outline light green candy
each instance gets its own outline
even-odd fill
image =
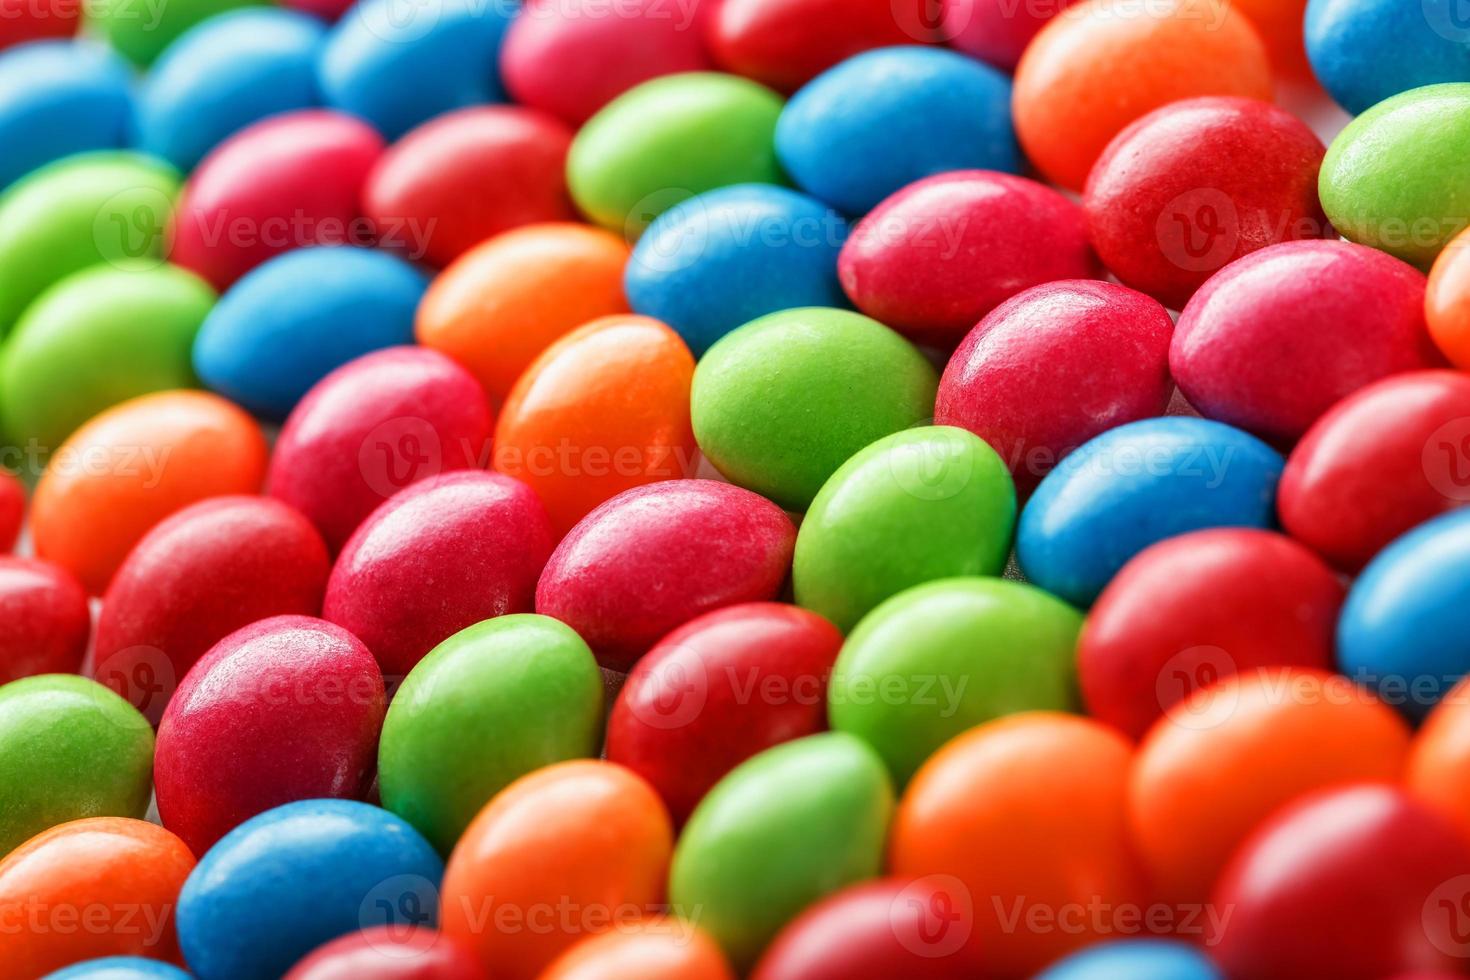
[[[572,144],[567,163],[568,186],[576,203],[594,222],[635,237],[661,212],[697,194],[738,183],[785,183],[774,149],[774,130],[784,102],[777,93],[748,79],[712,71],[667,75],[638,85],[609,103],[582,127]]]
[[[84,6],[87,26],[91,32],[105,39],[120,53],[137,65],[146,67],[175,39],[191,27],[223,12],[241,7],[259,5],[259,0],[91,0]]]

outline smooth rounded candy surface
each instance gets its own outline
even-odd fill
[[[1470,682],[1462,681],[1428,715],[1412,742],[1404,784],[1410,793],[1434,808],[1453,822],[1462,833],[1470,834],[1470,737]]]
[[[1464,21],[1456,19],[1457,8],[1444,0],[1423,0],[1419,3],[1402,3],[1391,0],[1309,0],[1305,17],[1305,42],[1313,73],[1337,102],[1350,113],[1359,114],[1396,94],[1437,83],[1470,81],[1470,46]]]
[[[66,674],[49,674],[25,678],[0,686],[0,775],[8,789],[0,805],[0,855],[6,854],[45,829],[79,818],[104,816],[142,817],[148,807],[154,742],[149,723],[121,698],[88,679]]]
[[[661,911],[673,838],[668,816],[651,787],[623,767],[596,760],[576,760],[545,767],[520,779],[495,797],[474,820],[451,857],[443,882],[440,913],[445,934],[473,950],[487,971],[504,980],[529,980],[584,936],[627,927],[630,921]],[[497,911],[502,921],[540,923],[535,928],[496,928]],[[546,911],[567,905],[575,912],[547,920]]]
[[[1223,975],[1205,953],[1184,942],[1160,939],[1131,939],[1107,941],[1072,954],[1047,968],[1035,980],[1120,980],[1125,977],[1131,980],[1223,980]]]
[[[1027,579],[1079,606],[1088,606],[1129,559],[1151,544],[1186,532],[1213,527],[1268,527],[1273,523],[1276,486],[1285,462],[1272,448],[1241,431],[1206,419],[1176,417],[1136,421],[1109,431],[1081,446],[1042,481],[1022,512],[1017,531],[1017,559]]]
[[[841,733],[823,733],[776,746],[746,761],[721,780],[697,807],[677,844],[670,873],[669,898],[674,910],[697,916],[699,925],[717,941],[737,969],[748,969],[765,945],[806,906],[829,893],[878,873],[894,797],[880,758],[860,739]]]
[[[332,553],[339,551],[359,525],[388,498],[414,483],[447,472],[480,468],[488,463],[493,417],[482,390],[468,371],[438,352],[417,347],[399,347],[368,354],[338,368],[313,387],[288,417],[271,457],[267,491],[300,511],[317,526]]]
[[[347,800],[313,800],[287,804],[253,817],[232,831],[204,856],[178,896],[177,919],[179,942],[191,971],[199,980],[274,980],[322,943],[355,930],[387,924],[399,928],[434,924],[435,896],[444,867],[432,847],[405,822],[381,809]]]
[[[283,980],[485,980],[487,975],[473,955],[463,946],[428,928],[387,925],[352,933],[326,943],[294,966]]]
[[[539,980],[620,980],[627,977],[637,977],[641,980],[735,980],[733,972],[716,944],[692,923],[680,919],[659,917],[643,920],[637,924],[584,939],[561,955],[540,975]]]
[[[139,819],[100,817],[67,822],[40,833],[0,861],[0,903],[13,923],[0,937],[0,958],[8,977],[34,978],[88,959],[113,956],[146,957],[158,968],[145,974],[81,973],[96,980],[133,980],[137,977],[175,978],[184,974],[164,965],[179,959],[174,913],[180,889],[194,866],[193,854],[172,833]]]
[[[1070,451],[1117,425],[1161,415],[1167,407],[1173,387],[1168,368],[1168,352],[1174,326],[1166,310],[1151,298],[1114,284],[1087,280],[1073,280],[1036,286],[995,307],[964,339],[944,369],[936,399],[935,422],[968,430],[987,442],[1000,455],[1022,491],[1029,491]],[[1035,371],[1036,364],[1047,364],[1046,371]]]
[[[1196,690],[1224,677],[1262,667],[1295,666],[1329,670],[1333,667],[1335,623],[1346,592],[1333,570],[1301,544],[1274,532],[1254,529],[1211,529],[1175,536],[1145,549],[1125,565],[1100,596],[1087,618],[1078,648],[1077,670],[1088,713],[1138,740],[1167,709]]]
[[[325,27],[314,18],[294,11],[267,9],[238,10],[212,18],[186,32],[164,52],[148,74],[138,96],[136,130],[138,147],[187,171],[193,169],[211,149],[237,131],[267,116],[316,106],[320,102],[314,67],[325,36]]]
[[[1302,121],[1269,103],[1244,98],[1214,97],[1174,102],[1135,121],[1112,141],[1089,174],[1084,202],[1092,242],[1102,262],[1124,283],[1179,309],[1214,272],[1244,255],[1280,241],[1335,237],[1317,198],[1318,174],[1326,147]]]
[[[154,959],[128,956],[119,956],[88,960],[46,975],[45,980],[189,980],[189,975],[177,967]]]
[[[745,183],[784,183],[774,147],[774,135],[783,100],[757,83],[739,77],[711,72],[690,72],[656,78],[627,91],[602,109],[577,132],[568,160],[568,182],[575,203],[596,224],[635,237],[659,214],[688,197],[729,185]]]
[[[133,108],[129,67],[108,49],[92,42],[43,41],[0,54],[0,144],[6,147],[5,159],[0,162],[0,189],[48,162],[82,151],[120,148],[127,145]],[[13,15],[8,3],[0,16],[0,23],[10,23]]]
[[[783,109],[776,131],[776,149],[784,168],[804,190],[847,214],[862,215],[893,193],[916,180],[943,172],[971,169],[1016,172],[1022,164],[1011,123],[1011,84],[1004,74],[965,56],[936,47],[909,46],[885,48],[860,54],[823,73],[800,90]]]
[[[25,518],[28,491],[17,475],[6,469],[0,467],[0,553],[7,553],[13,551],[19,538]]]
[[[39,4],[26,0],[0,0],[0,50],[26,42],[52,38],[70,38],[76,33],[81,11],[80,0],[49,0]]]
[[[676,480],[651,484],[621,493],[594,510],[562,540],[546,565],[536,589],[536,612],[565,621],[589,643],[603,667],[625,671],[669,631],[719,607],[776,598],[790,566],[795,530],[789,518],[772,503],[749,491],[712,480]]]
[[[538,579],[555,543],[544,505],[526,484],[504,475],[472,471],[447,474],[415,485],[391,498],[357,529],[338,558],[327,584],[323,616],[356,634],[373,652],[388,679],[402,678],[437,644],[463,629],[484,619],[531,610]]]
[[[1055,0],[1049,3],[1024,3],[1013,5],[1006,0],[942,0],[940,29],[953,47],[1008,73],[1013,73],[1024,51],[1044,25],[1075,0]]]
[[[1435,261],[1429,277],[1425,298],[1426,321],[1432,338],[1440,350],[1455,367],[1463,370],[1470,366],[1470,229],[1455,237]]]
[[[196,25],[226,11],[248,5],[251,0],[179,0],[154,9],[142,6],[135,0],[99,0],[95,3],[84,4],[85,26],[89,35],[105,39],[109,45],[139,67],[146,68],[179,37]]]
[[[569,627],[547,617],[515,614],[488,619],[458,632],[439,645],[414,668],[396,694],[384,725],[378,757],[380,790],[384,806],[415,825],[442,853],[448,853],[480,809],[503,788],[527,773],[572,758],[596,756],[600,746],[603,699],[602,679],[590,649]]]
[[[78,672],[86,652],[91,629],[91,618],[85,591],[75,577],[59,566],[46,561],[0,555],[0,684],[38,674],[69,674]]]
[[[493,469],[526,482],[546,506],[554,534],[559,538],[596,507],[621,492],[647,483],[695,475],[697,451],[690,419],[689,394],[695,363],[681,338],[661,322],[645,317],[623,315],[600,318],[556,341],[536,359],[516,383],[500,412],[494,440]]]
[[[277,256],[250,272],[230,289],[208,316],[193,343],[193,365],[203,383],[263,418],[284,419],[312,386],[335,369],[361,355],[389,346],[412,344],[415,311],[428,283],[427,277],[407,262],[374,249],[343,247],[302,248]]]
[[[624,278],[629,302],[637,312],[663,320],[678,331],[698,356],[731,330],[758,317],[781,310],[809,306],[842,306],[845,302],[837,277],[837,258],[849,231],[845,220],[820,202],[793,191],[769,185],[743,184],[704,193],[672,207],[656,218],[635,247]]]
[[[933,176],[910,185],[884,201],[856,226],[839,259],[839,274],[845,292],[860,310],[921,343],[951,348],[1000,303],[1033,286],[1057,280],[1095,278],[1101,273],[1089,245],[1084,213],[1079,206],[1051,188],[1024,178],[980,170]],[[985,262],[971,261],[966,257],[984,255]]]
[[[363,211],[374,225],[378,247],[391,248],[408,258],[442,268],[487,238],[522,225],[575,219],[563,172],[573,133],[558,120],[535,110],[514,106],[476,106],[441,115],[410,132],[386,150],[368,177],[363,194]]]
[[[1197,96],[1232,95],[1269,101],[1273,97],[1267,52],[1249,21],[1226,0],[1083,0],[1053,19],[1027,48],[1016,71],[1013,109],[1018,137],[1028,157],[1048,179],[1068,189],[1081,189],[1089,171],[1110,141],[1131,122],[1168,103]]]
[[[771,746],[826,729],[826,680],[843,641],[840,633],[819,615],[795,607],[773,603],[752,603],[727,607],[694,619],[665,636],[630,672],[608,719],[606,757],[639,773],[659,792],[676,823],[681,825],[712,786],[737,765]]]
[[[235,405],[203,392],[171,391],[138,397],[108,410],[81,426],[53,455],[35,491],[31,512],[31,530],[37,556],[54,561],[73,573],[94,594],[101,594],[134,545],[159,521],[188,505],[211,496],[257,493],[265,475],[267,448],[258,426]]]
[[[829,477],[853,454],[878,439],[928,419],[932,413],[937,378],[931,365],[915,347],[879,322],[849,311],[815,307],[774,313],[736,329],[713,347],[696,368],[691,399],[693,428],[702,453],[727,478],[792,510],[805,510]]]

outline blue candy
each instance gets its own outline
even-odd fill
[[[1463,0],[1309,0],[1305,21],[1305,39],[1308,57],[1315,75],[1336,101],[1355,115],[1400,92],[1436,83],[1470,81],[1470,21],[1459,10]]]
[[[42,41],[19,45],[0,54],[0,189],[46,163],[74,153],[126,147],[132,125],[131,72],[126,62],[105,48],[90,42]]]
[[[189,980],[189,975],[176,967],[156,960],[129,956],[118,956],[85,961],[46,975],[42,980]]]
[[[801,188],[848,214],[862,215],[897,190],[917,180],[945,171],[979,169],[1017,173],[1023,163],[1011,123],[1011,81],[995,69],[955,52],[933,47],[895,47],[873,50],[848,59],[814,79],[794,95],[780,115],[775,138],[779,160]]]
[[[204,384],[264,418],[282,420],[317,381],[346,362],[375,350],[413,342],[415,309],[428,284],[426,275],[407,262],[387,252],[353,247],[315,247],[286,252],[251,271],[226,293],[209,314],[196,337],[193,349],[194,370]]]
[[[317,19],[294,11],[275,9],[242,9],[221,14],[193,27],[173,42],[155,63],[138,95],[137,119],[139,148],[168,160],[184,170],[192,169],[212,148],[237,131],[269,115],[317,106],[320,102],[314,69],[327,32]]]
[[[1223,974],[1203,952],[1183,942],[1141,939],[1106,943],[1077,952],[1054,964],[1037,976],[1034,980],[1223,980]]]
[[[799,193],[771,185],[748,184],[732,186],[699,195],[661,214],[640,238],[625,271],[625,289],[632,309],[663,321],[678,331],[697,356],[732,329],[765,314],[801,306],[848,306],[836,274],[837,257],[848,232],[847,221],[824,205]]]
[[[1017,557],[1024,575],[1037,585],[1081,607],[1090,604],[1125,563],[1153,543],[1191,531],[1216,527],[1270,527],[1273,521],[1275,489],[1284,465],[1283,457],[1260,440],[1231,426],[1200,418],[1174,417],[1139,421],[1115,428],[1089,441],[1065,458],[1041,483],[1022,512],[1017,531]]]

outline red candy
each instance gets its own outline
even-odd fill
[[[20,480],[13,474],[5,470],[0,470],[0,552],[9,552],[13,550],[24,522],[26,499],[25,489]]]
[[[749,491],[716,481],[691,479],[661,482],[623,492],[595,509],[566,536],[549,560],[536,589],[536,612],[565,621],[587,641],[604,667],[625,671],[664,635],[706,612],[733,604],[773,599],[780,592],[791,563],[796,528],[778,506]]]
[[[1084,201],[1092,242],[1101,261],[1126,285],[1149,294],[1178,310],[1215,271],[1242,256],[1282,241],[1336,237],[1317,200],[1318,171],[1326,148],[1306,125],[1286,111],[1266,102],[1236,97],[1207,97],[1175,102],[1138,119],[1114,138],[1089,174]]]
[[[51,673],[75,673],[81,668],[91,631],[91,620],[86,591],[75,577],[58,565],[37,559],[2,556],[0,560],[0,685],[27,676]]]
[[[323,616],[353,632],[372,650],[389,681],[402,678],[433,647],[460,630],[491,617],[531,611],[538,578],[555,543],[545,508],[529,486],[511,477],[476,471],[448,474],[409,488],[379,508],[356,532],[339,557],[328,581]]]
[[[164,714],[156,741],[154,782],[160,821],[200,855],[226,833],[253,815],[289,802],[321,798],[360,798],[367,792],[375,770],[377,742],[385,708],[384,683],[370,652],[355,636],[329,623],[309,617],[284,616],[263,620],[231,634],[209,651],[185,678]]]
[[[1078,647],[1078,678],[1089,714],[1137,739],[1169,708],[1194,691],[1229,675],[1259,667],[1294,666],[1332,669],[1335,624],[1345,590],[1332,571],[1308,550],[1280,534],[1253,529],[1220,529],[1194,532],[1160,542],[1133,558],[1104,590],[1087,619]]]
[[[408,256],[441,268],[492,235],[529,223],[572,220],[575,215],[566,187],[563,168],[573,133],[557,119],[534,110],[512,106],[480,106],[442,115],[412,131],[387,150],[367,178],[363,208],[374,227],[379,246],[400,250]]]
[[[158,523],[135,547],[111,581],[98,619],[94,677],[126,698],[156,725],[179,682],[202,655],[231,632],[272,615],[319,615],[330,562],[324,543],[311,523],[287,505],[266,497],[228,496],[199,502]]]
[[[52,38],[69,38],[75,34],[81,18],[82,8],[81,0],[0,0],[0,51],[21,43]]]
[[[404,933],[405,925],[377,927],[346,935],[325,944],[295,965],[283,980],[485,980],[487,975],[475,957],[462,946],[430,928],[414,928]]]
[[[861,311],[921,343],[952,347],[993,308],[1026,288],[1055,280],[1096,278],[1099,270],[1088,246],[1083,210],[1058,192],[1032,180],[989,171],[957,171],[921,180],[891,195],[857,225],[839,257],[839,274],[844,290]]]
[[[942,31],[954,48],[1012,74],[1025,48],[1046,23],[1075,0],[942,0]]]

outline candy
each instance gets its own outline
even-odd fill
[[[660,908],[673,838],[668,817],[653,790],[625,768],[597,760],[578,760],[546,767],[522,778],[497,795],[477,816],[452,854],[444,879],[440,911],[444,934],[467,945],[497,979],[530,980],[582,937],[622,928]]]
[[[396,139],[424,121],[448,111],[501,99],[499,51],[514,5],[466,0],[442,0],[431,5],[398,6],[395,0],[364,0],[334,27],[318,65],[318,75],[326,104],[368,121],[389,139]]]
[[[294,11],[256,8],[234,11],[213,17],[185,32],[166,49],[151,69],[139,92],[135,127],[138,147],[187,171],[193,169],[211,149],[236,132],[268,116],[316,106],[320,101],[314,67],[325,37],[325,28],[314,18]]]
[[[267,118],[238,132],[211,151],[191,177],[177,206],[171,260],[198,273],[222,291],[271,257],[294,248],[365,242],[371,229],[359,211],[362,186],[384,145],[368,125],[344,114],[322,110],[301,110]]]
[[[213,496],[257,492],[265,473],[267,449],[258,427],[236,407],[206,392],[172,391],[142,396],[113,407],[80,427],[53,455],[35,491],[31,513],[31,530],[37,556],[54,561],[77,576],[93,594],[100,594],[136,543],[159,521],[194,502]]]
[[[1084,200],[1092,242],[1102,262],[1125,284],[1149,294],[1178,310],[1214,272],[1242,256],[1281,241],[1334,237],[1317,197],[1318,173],[1326,147],[1296,116],[1265,102],[1236,97],[1212,97],[1174,102],[1135,121],[1112,140],[1089,174]]]
[[[560,761],[596,755],[600,746],[603,700],[602,681],[590,649],[571,629],[553,619],[531,615],[511,615],[494,618],[462,630],[439,645],[413,669],[397,693],[384,724],[379,751],[380,790],[384,806],[413,824],[443,853],[447,854],[482,807],[501,790],[523,775]]]
[[[101,816],[142,817],[148,808],[154,736],[146,721],[125,701],[92,681],[72,675],[50,674],[17,680],[0,687],[0,776],[8,789],[0,808],[0,855],[8,854],[36,834],[67,821]]]
[[[47,975],[45,980],[189,980],[189,975],[176,967],[156,960],[138,957],[122,956],[89,960]]]
[[[556,537],[562,536],[598,505],[626,490],[653,482],[695,475],[697,452],[690,420],[689,391],[695,364],[690,352],[678,335],[660,322],[645,317],[622,315],[599,318],[554,342],[527,369],[510,392],[499,417],[494,440],[493,469],[524,481],[546,505]]]
[[[857,225],[839,259],[839,273],[844,290],[860,310],[919,342],[952,348],[987,314],[1004,301],[1030,287],[1055,280],[1096,278],[1100,273],[1088,242],[1084,215],[1080,207],[1052,189],[1024,178],[980,171],[965,171],[918,180],[886,200]]]
[[[47,0],[38,4],[32,0],[0,0],[0,49],[35,40],[70,37],[75,34],[81,11],[81,0]]]
[[[177,909],[178,940],[192,973],[201,980],[273,980],[322,943],[360,928],[385,925],[399,929],[434,924],[435,896],[443,866],[431,847],[408,824],[381,809],[347,800],[311,800],[284,805],[251,818],[227,835],[202,858],[179,894]]]
[[[108,50],[96,44],[58,41],[45,41],[0,54],[0,144],[7,148],[0,166],[0,189],[48,162],[79,152],[127,146],[132,111],[131,80],[127,65]],[[0,10],[0,25],[14,23],[10,3]],[[39,9],[34,5],[26,6],[27,12]]]
[[[448,113],[421,125],[388,148],[369,175],[363,191],[363,211],[375,226],[379,247],[393,248],[406,256],[441,268],[489,237],[528,223],[570,221],[575,217],[565,183],[565,161],[573,133],[561,122],[540,112],[516,106],[479,106]]]
[[[889,782],[879,757],[859,739],[843,733],[824,733],[771,748],[746,761],[722,779],[696,809],[678,841],[670,873],[669,896],[674,911],[697,917],[699,925],[717,941],[738,970],[745,970],[780,929],[810,903],[849,884],[877,875],[893,801]]]
[[[1470,461],[1463,458],[1470,426],[1470,378],[1452,371],[1416,371],[1393,376],[1368,386],[1340,401],[1318,420],[1289,456],[1278,493],[1278,511],[1285,530],[1343,569],[1356,572],[1393,539],[1426,520],[1470,500]]]
[[[1249,673],[1260,667],[1296,666],[1331,670],[1335,627],[1345,590],[1333,571],[1305,547],[1275,532],[1244,528],[1195,531],[1159,542],[1136,555],[1103,591],[1085,623],[1076,657],[1080,686],[1089,714],[1138,740],[1165,711],[1198,689],[1237,672]]]
[[[998,452],[1023,492],[1028,492],[1070,451],[1113,427],[1163,414],[1173,389],[1168,369],[1168,350],[1174,326],[1166,310],[1151,298],[1110,283],[1074,280],[1032,287],[999,305],[968,333],[945,367],[936,398],[935,419],[938,424],[969,429]],[[1044,373],[1034,370],[1039,363],[1048,365]]]
[[[1274,810],[1315,789],[1352,781],[1398,781],[1408,750],[1408,728],[1391,710],[1341,676],[1299,668],[1272,668],[1234,675],[1195,692],[1172,707],[1150,730],[1140,747],[1129,785],[1129,820],[1135,845],[1162,900],[1184,905],[1205,901],[1212,885],[1240,843]]]
[[[1017,534],[1017,559],[1028,580],[1079,606],[1089,605],[1129,559],[1153,543],[1187,532],[1212,527],[1267,527],[1272,524],[1275,489],[1284,463],[1279,455],[1257,439],[1228,426],[1202,419],[1180,417],[1144,420],[1120,426],[1084,444],[1046,477],[1021,513]]]
[[[953,47],[1008,73],[1014,73],[1023,52],[1043,26],[1075,0],[1036,0],[1024,3],[1012,3],[1007,0],[942,0],[940,29]]]
[[[55,564],[29,558],[0,556],[0,684],[37,674],[71,674],[80,670],[92,630],[86,592],[71,574]]]
[[[649,918],[620,931],[606,932],[583,940],[558,957],[540,976],[538,980],[622,980],[627,977],[637,977],[641,980],[734,980],[734,975],[717,946],[692,924],[675,918]]]
[[[83,3],[87,34],[104,39],[116,50],[140,67],[147,67],[176,39],[190,28],[223,12],[247,5],[251,0],[177,0],[155,8],[142,7],[136,0],[98,0],[94,3]]]
[[[451,356],[473,372],[494,402],[505,399],[517,379],[542,351],[570,331],[598,317],[629,312],[621,277],[631,249],[620,237],[604,231],[570,223],[529,225],[497,236],[463,254],[432,283],[419,308],[416,323],[417,342]]]
[[[325,944],[293,967],[283,980],[484,980],[486,974],[472,955],[461,945],[428,928],[414,928],[407,930],[389,925],[377,927],[346,935]]]
[[[1425,299],[1426,321],[1432,338],[1440,350],[1456,368],[1464,369],[1470,365],[1470,261],[1466,257],[1470,252],[1470,232],[1463,232],[1454,238],[1436,260],[1429,276]]]
[[[1272,89],[1266,49],[1247,19],[1226,0],[1083,0],[1046,25],[1027,48],[1016,71],[1013,109],[1017,134],[1028,157],[1048,179],[1069,189],[1080,189],[1091,168],[1111,140],[1131,122],[1168,103],[1197,96],[1232,95],[1271,101]]]
[[[698,0],[673,5],[659,0],[635,0],[612,8],[593,0],[529,0],[510,25],[501,55],[501,70],[506,88],[518,103],[548,112],[577,127],[621,93],[657,76],[702,70],[709,67],[699,29],[711,4]]]
[[[1144,892],[1127,841],[1123,802],[1131,752],[1125,740],[1111,729],[1087,719],[1047,712],[1018,714],[971,729],[945,745],[920,769],[899,804],[889,844],[890,873],[909,879],[920,876],[969,899],[975,939],[983,961],[982,977],[1028,976],[1059,956],[1117,931],[1112,918],[1140,908]],[[953,922],[955,901],[946,916]]]
[[[21,445],[32,440],[44,450],[57,448],[77,428],[102,411],[136,396],[195,385],[195,377],[189,361],[189,350],[216,297],[214,291],[196,275],[166,263],[148,271],[97,266],[62,279],[28,307],[8,337],[0,367],[0,412],[7,435]]]
[[[25,516],[26,500],[26,489],[17,476],[8,470],[0,467],[0,553],[6,553],[13,550],[20,535]]]
[[[787,516],[767,500],[737,487],[709,480],[673,480],[628,490],[596,508],[562,540],[546,565],[536,589],[536,612],[565,621],[587,641],[604,667],[625,672],[664,635],[700,615],[721,607],[776,598],[790,566],[795,530]]]
[[[1389,0],[1309,0],[1305,17],[1305,44],[1313,73],[1337,102],[1350,113],[1359,114],[1396,94],[1441,82],[1470,82],[1470,55],[1465,26],[1452,5],[1436,0],[1408,4]]]
[[[1248,18],[1265,44],[1274,70],[1282,80],[1290,84],[1314,81],[1304,44],[1304,23],[1307,0],[1235,0],[1233,6]]]
[[[1016,172],[1022,163],[1011,124],[1009,78],[996,70],[957,53],[937,48],[913,46],[881,49],[860,54],[823,73],[796,93],[781,113],[775,136],[777,153],[784,168],[801,188],[848,214],[862,215],[903,187],[919,179],[943,172],[971,169]]]
[[[849,231],[845,220],[816,200],[790,190],[769,185],[743,184],[704,193],[672,207],[656,218],[636,245],[625,273],[625,288],[632,307],[638,312],[663,320],[677,330],[698,356],[737,326],[769,313],[805,306],[841,306],[846,304],[837,277],[837,257]]]
[[[296,405],[282,430],[270,462],[268,492],[299,510],[317,526],[331,551],[338,552],[357,527],[389,497],[416,482],[445,473],[486,466],[493,418],[474,376],[438,352],[414,347],[397,347],[365,355],[331,372]]]
[[[1270,246],[1231,264],[1196,294],[1180,318],[1171,343],[1170,366],[1182,393],[1203,415],[1245,428],[1277,443],[1289,443],[1299,437],[1336,402],[1373,381],[1398,372],[1437,366],[1443,362],[1424,329],[1424,277],[1414,269],[1376,250],[1338,241],[1303,242]]]
[[[142,820],[100,816],[65,823],[42,832],[0,861],[0,907],[6,908],[7,928],[0,935],[0,957],[7,977],[33,978],[87,959],[117,955],[135,955],[163,961],[178,961],[174,908],[181,887],[195,865],[192,854],[172,833]],[[164,978],[181,975],[160,970],[151,975]],[[102,975],[95,980],[119,980]]]
[[[1107,941],[1075,953],[1054,964],[1037,976],[1035,980],[1114,980],[1126,977],[1130,980],[1223,980],[1223,976],[1205,953],[1182,942],[1154,939]]]
[[[1470,141],[1470,84],[1451,83],[1410,90],[1376,105],[1353,120],[1330,145],[1321,169],[1319,190],[1324,210],[1336,229],[1349,240],[1380,249],[1427,270],[1442,250],[1470,221],[1470,182],[1458,166]]]
[[[741,183],[784,183],[774,148],[774,132],[783,101],[769,89],[743,78],[711,72],[689,72],[653,79],[625,92],[594,115],[578,132],[568,157],[567,178],[574,201],[591,220],[607,228],[636,237],[659,214],[683,200],[706,191]]]
[[[881,323],[848,311],[824,308],[807,308],[771,314],[737,329],[718,342],[700,362],[695,373],[691,397],[692,420],[699,448],[727,479],[764,495],[792,510],[805,510],[829,477],[854,453],[880,438],[925,420],[931,415],[937,381],[934,370],[919,351]]]
[[[1405,788],[1416,798],[1428,804],[1452,821],[1462,833],[1470,831],[1470,780],[1465,779],[1470,770],[1470,683],[1462,681],[1430,712],[1413,740],[1404,779]]]
[[[193,364],[204,384],[263,418],[284,419],[312,386],[333,370],[363,354],[389,346],[412,343],[415,310],[427,286],[428,278],[407,262],[375,250],[345,247],[297,249],[269,260],[236,283],[204,321],[193,346]]]
[[[712,786],[743,761],[772,746],[826,729],[826,680],[843,641],[841,635],[829,622],[806,610],[774,603],[752,603],[732,606],[697,617],[665,636],[633,667],[608,718],[606,757],[642,775],[661,796],[677,825],[683,823]]]

